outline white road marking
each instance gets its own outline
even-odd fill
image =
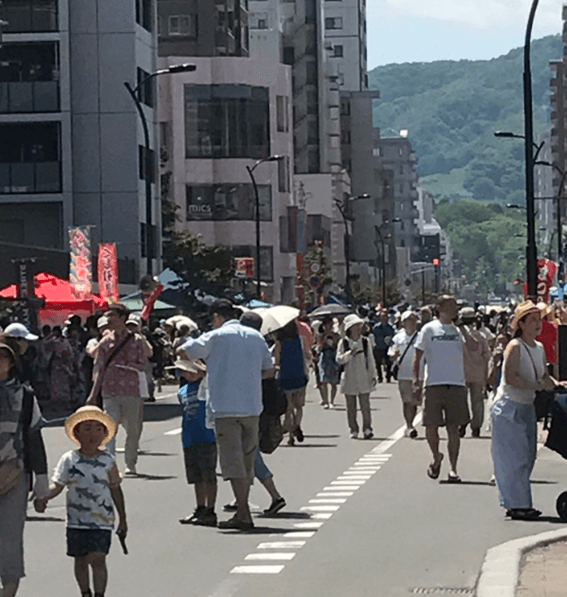
[[[164,433],[164,435],[169,436],[174,436],[178,435],[182,433],[182,428],[178,428]]]
[[[357,474],[358,475],[346,476],[341,476],[337,477],[336,481],[346,481],[347,483],[352,481],[367,480],[371,478],[371,475],[367,475]]]
[[[313,511],[315,512],[336,511],[340,508],[339,506],[331,505],[321,505],[317,506],[305,506],[300,508],[301,511]]]
[[[310,538],[314,536],[316,532],[317,531],[291,531],[283,534],[284,539],[285,538],[295,538],[299,539],[304,538]]]
[[[318,513],[314,513],[311,517],[314,519],[326,519],[324,520],[330,519],[333,515],[333,513],[319,512]]]
[[[337,486],[329,486],[324,488],[324,491],[335,491],[340,490],[340,491],[344,490],[353,491],[359,489],[359,486],[350,486],[341,485]]]
[[[257,566],[238,566],[232,569],[231,572],[233,574],[277,574],[283,570],[285,566],[283,565],[259,565]]]
[[[274,542],[268,542],[260,543],[257,548],[260,549],[285,549],[287,548],[298,549],[304,546],[306,542],[304,541],[276,541]]]
[[[302,522],[298,523],[294,523],[293,527],[303,529],[320,528],[325,523],[321,522]]]
[[[248,554],[245,558],[245,560],[292,560],[296,554],[292,552],[267,552],[263,553],[256,553]]]
[[[329,492],[323,492],[316,494],[316,497],[349,497],[355,494],[352,492],[348,491],[350,492],[335,492],[337,493]]]
[[[358,485],[362,485],[367,481],[363,480],[355,479],[350,479],[348,480],[339,480],[333,481],[332,480],[331,485],[341,486]]]
[[[346,503],[347,501],[346,499],[342,498],[331,498],[327,499],[312,499],[307,503],[316,503],[314,504],[321,503],[330,503],[330,504],[334,503],[339,504]]]

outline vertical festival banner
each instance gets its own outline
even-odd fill
[[[116,246],[113,242],[99,245],[98,256],[98,275],[99,293],[102,299],[106,299],[108,303],[115,303],[119,301],[118,282],[118,266]]]
[[[69,228],[70,256],[70,282],[73,288],[73,292],[77,298],[90,298],[92,291],[92,268],[91,251],[90,230],[88,226]]]
[[[538,264],[537,287],[537,301],[547,303],[549,299],[550,290],[554,279],[558,269],[558,264],[548,259],[538,259],[537,266]],[[526,282],[523,287],[525,297],[528,297],[528,286]]]

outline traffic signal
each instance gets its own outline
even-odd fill
[[[440,264],[440,259],[436,258],[435,257],[432,261],[433,265],[435,266],[439,266]]]

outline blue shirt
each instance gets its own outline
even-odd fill
[[[190,359],[203,359],[207,365],[210,398],[209,402],[212,413],[216,416],[259,416],[263,410],[262,397],[262,371],[273,369],[272,359],[265,340],[258,331],[242,325],[236,320],[228,320],[219,328],[204,334],[196,339],[189,339],[182,347]]]
[[[373,333],[375,340],[375,348],[379,350],[384,350],[388,349],[389,345],[385,340],[386,337],[390,337],[391,340],[395,334],[395,331],[392,326],[388,323],[382,323],[380,322],[373,326]]]
[[[213,430],[206,427],[206,401],[198,399],[198,393],[201,382],[201,380],[193,382],[189,382],[178,391],[178,400],[183,406],[182,435],[182,440],[183,448],[188,448],[198,444],[207,443],[216,443],[215,434]]]

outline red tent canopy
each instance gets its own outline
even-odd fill
[[[44,298],[46,303],[46,307],[40,311],[49,310],[65,311],[71,313],[78,311],[86,311],[91,313],[97,309],[103,309],[107,307],[107,302],[94,294],[89,299],[79,298],[75,295],[73,286],[66,280],[57,277],[46,272],[42,272],[34,276],[35,297]],[[5,298],[17,298],[17,288],[15,284],[7,287],[0,291],[0,297]]]

